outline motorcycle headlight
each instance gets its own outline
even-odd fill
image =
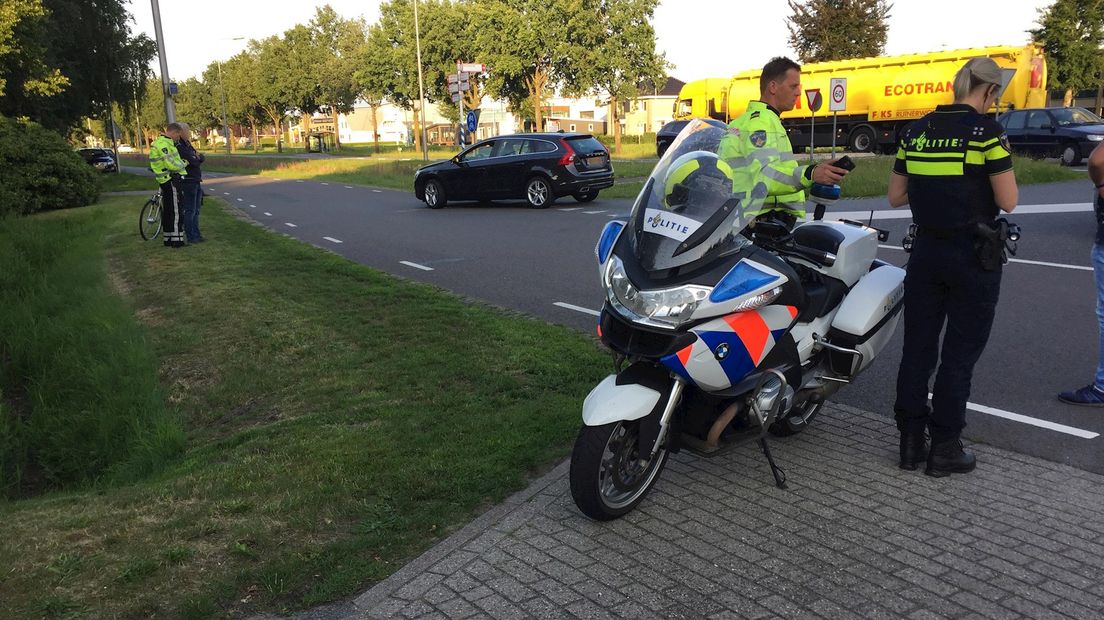
[[[615,256],[609,262],[606,274],[606,284],[609,302],[629,317],[644,323],[666,328],[674,328],[688,320],[700,303],[708,298],[711,288],[702,286],[690,285],[666,289],[650,290],[640,290],[630,280],[620,259]]]
[[[1097,142],[1104,141],[1104,134],[1089,134],[1086,138],[1090,141]]]

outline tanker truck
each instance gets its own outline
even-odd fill
[[[806,64],[802,68],[801,80],[803,93],[798,98],[794,109],[780,115],[796,151],[808,149],[812,137],[816,146],[829,146],[832,142],[832,114],[829,110],[830,79],[846,78],[845,109],[838,111],[835,126],[835,143],[856,152],[894,152],[899,130],[941,105],[953,102],[952,84],[955,73],[971,57],[990,57],[1004,70],[1006,85],[989,114],[998,115],[1005,110],[1046,106],[1046,67],[1041,48],[1029,45],[1022,47],[999,46],[884,57],[872,57]],[[761,68],[738,73],[729,78],[708,78],[684,84],[675,103],[674,118],[713,118],[727,123],[743,113],[749,101],[758,99]],[[805,91],[819,90],[823,103],[810,128],[811,115]]]

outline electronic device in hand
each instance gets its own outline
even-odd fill
[[[830,165],[850,171],[854,169],[855,165],[853,161],[847,156],[843,156],[837,160],[829,162]]]

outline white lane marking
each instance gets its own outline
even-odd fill
[[[228,195],[231,193],[227,192],[223,192],[224,195]]]
[[[252,208],[256,208],[256,205],[254,204],[250,204],[249,207]]]
[[[303,180],[296,180],[296,182],[301,183],[306,182]]]
[[[330,184],[326,182],[321,182],[321,185],[327,186]]]
[[[599,214],[604,213],[607,211],[605,210],[599,210],[595,211],[585,211],[582,213],[587,214]]]
[[[1040,261],[1011,258],[1008,262],[1034,265],[1085,271],[1093,271],[1093,267]],[[896,246],[879,244],[878,247],[884,249],[903,250],[903,248]]]
[[[559,211],[566,212],[577,211],[583,209],[580,207],[577,207],[573,208],[568,208],[558,209]]]
[[[1003,410],[967,402],[966,407],[971,410],[1022,423],[1086,439],[1094,439],[1099,437],[1099,433],[1048,421]]]
[[[240,198],[235,199],[239,202],[243,202],[243,200],[244,199]]]
[[[382,190],[378,190],[374,189],[371,191],[374,193],[382,193]]]
[[[289,222],[285,222],[285,225],[292,228],[296,228],[298,226],[294,224]]]
[[[1018,205],[1012,214],[1001,214],[1014,216],[1028,214],[1069,213],[1092,211],[1093,207],[1092,203],[1060,203],[1056,204]],[[889,210],[873,210],[873,220],[898,219],[912,219],[912,211],[907,208]],[[871,210],[863,211],[849,211],[827,212],[826,217],[841,219],[868,220],[871,216]],[[811,211],[807,218],[812,216]]]
[[[401,264],[425,271],[433,271],[434,269],[430,267],[407,261],[400,261],[400,265]]]
[[[562,302],[556,302],[552,305],[563,308],[595,316],[600,316],[600,312],[586,308]]]
[[[329,241],[333,243],[339,244],[344,243],[340,240],[335,238],[324,236],[323,239]]]
[[[610,214],[606,217],[614,218],[618,217],[618,214]]]
[[[266,211],[265,213],[264,211],[264,215],[268,216],[272,216],[272,214],[271,213]]]
[[[353,187],[351,186],[345,185],[344,188],[349,189],[353,189]]]

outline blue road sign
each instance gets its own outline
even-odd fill
[[[476,131],[477,125],[477,119],[476,114],[472,111],[468,111],[466,118],[466,126],[468,131],[472,132]]]
[[[178,84],[175,82],[170,82],[169,85],[169,95],[174,96],[178,94]]]

